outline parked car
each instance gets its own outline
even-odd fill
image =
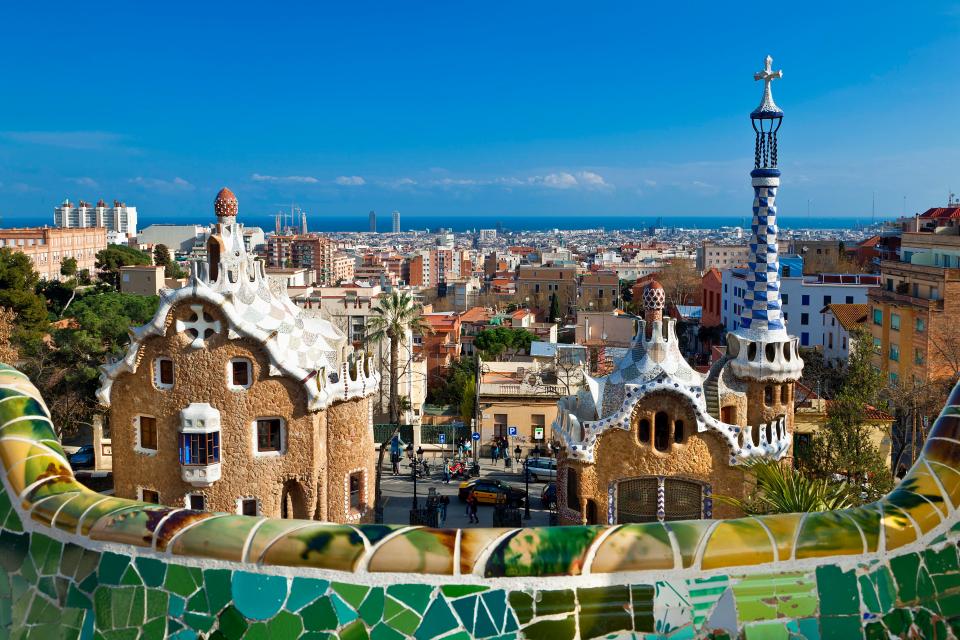
[[[75,453],[68,455],[68,460],[73,470],[84,469],[93,469],[95,464],[94,453],[94,448],[92,444],[82,445]]]
[[[557,460],[554,458],[540,458],[527,461],[527,471],[530,477],[530,480],[536,482],[542,480],[555,480],[557,475]]]
[[[477,498],[478,504],[506,504],[517,508],[523,504],[525,496],[525,492],[501,481],[482,478],[460,483],[458,495],[461,502],[465,502],[469,494],[473,493]]]
[[[543,487],[540,498],[541,499],[542,507],[546,510],[552,510],[556,508],[556,482],[550,482]]]

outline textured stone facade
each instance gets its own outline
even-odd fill
[[[607,432],[597,441],[595,455],[598,464],[588,464],[566,459],[565,452],[561,452],[561,470],[557,485],[559,513],[563,524],[606,524],[611,489],[621,482],[643,477],[669,477],[696,481],[710,487],[710,493],[742,499],[749,480],[741,467],[729,466],[727,444],[712,431],[697,433],[694,415],[685,397],[668,393],[655,393],[644,398],[632,414],[630,431],[614,430]],[[670,426],[666,451],[658,450],[654,443],[656,415],[660,411],[668,415]],[[579,510],[571,509],[568,502],[566,474],[572,470],[577,476]],[[742,515],[738,509],[717,500],[712,509],[713,517],[728,518]],[[682,422],[684,433],[681,443],[675,442],[674,429],[678,420]],[[650,427],[645,440],[641,440],[640,422],[647,420]]]
[[[367,399],[355,400],[317,412],[306,412],[306,400],[302,385],[286,377],[269,375],[269,359],[261,346],[251,339],[227,340],[223,317],[215,307],[205,303],[202,310],[221,323],[225,330],[207,340],[205,349],[189,349],[190,338],[175,329],[175,321],[191,315],[190,305],[178,305],[168,318],[166,336],[150,337],[142,344],[137,371],[119,377],[114,384],[115,401],[110,410],[116,492],[119,497],[136,498],[146,489],[158,492],[162,504],[185,507],[188,494],[204,495],[205,510],[236,513],[242,497],[257,497],[262,515],[278,517],[284,512],[280,502],[287,499],[289,516],[343,521],[359,519],[359,513],[345,514],[343,491],[322,492],[329,463],[332,485],[342,485],[345,470],[364,468],[368,479],[372,473],[365,456],[373,447],[367,416]],[[221,416],[220,447],[222,477],[208,487],[197,487],[183,480],[177,451],[181,409],[195,402],[208,402]],[[255,453],[255,420],[274,417],[283,418],[283,450],[279,455]],[[137,417],[143,415],[156,418],[158,446],[155,453],[138,452]],[[228,366],[233,358],[248,358],[252,364],[252,385],[247,389],[231,389],[228,383]],[[174,385],[168,389],[158,388],[154,378],[157,357],[170,357],[174,363]]]

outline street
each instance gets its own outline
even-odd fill
[[[478,505],[479,524],[471,524],[466,513],[466,504],[459,501],[458,492],[461,480],[452,479],[445,485],[442,476],[442,460],[439,456],[434,459],[429,457],[431,474],[430,478],[418,478],[417,483],[418,504],[425,507],[425,500],[431,489],[450,498],[446,520],[440,527],[450,528],[493,527],[493,505]],[[414,488],[408,460],[404,459],[400,466],[401,476],[392,476],[390,462],[385,459],[382,475],[382,491],[384,503],[384,524],[408,524]],[[500,480],[524,491],[522,464],[507,470],[502,460],[495,465],[486,457],[481,462],[481,477]],[[530,519],[523,521],[524,526],[548,526],[550,513],[542,507],[540,496],[546,482],[531,482],[529,486],[530,496]]]

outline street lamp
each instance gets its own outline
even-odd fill
[[[539,445],[536,445],[530,454],[525,460],[525,510],[524,519],[530,519],[530,509],[529,486],[530,475],[529,470],[529,463],[531,454],[535,462],[540,456],[540,450]]]

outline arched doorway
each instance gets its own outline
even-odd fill
[[[306,507],[306,494],[301,484],[297,481],[292,479],[287,479],[283,485],[281,495],[281,518],[288,519],[304,519],[308,518]]]

